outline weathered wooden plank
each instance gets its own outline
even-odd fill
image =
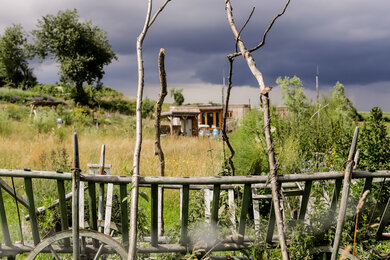
[[[88,187],[89,205],[89,224],[90,228],[97,231],[98,227],[97,224],[97,220],[96,193],[96,186],[95,182],[88,182]]]
[[[189,204],[189,185],[183,185],[182,192],[182,204],[181,211],[182,209],[181,216],[182,214],[181,225],[181,235],[180,244],[183,245],[187,245],[189,241],[188,240],[188,224]]]
[[[231,226],[232,234],[236,234],[237,230],[236,224],[235,213],[235,208],[234,193],[234,189],[229,189],[228,192],[228,199],[229,211],[230,217],[229,217],[231,224]]]
[[[238,242],[240,244],[242,244],[244,240],[245,231],[246,225],[246,220],[249,208],[251,197],[252,190],[251,185],[252,184],[245,184],[244,188],[244,192],[242,202],[241,214],[240,217],[239,230],[238,235],[239,233]]]
[[[151,245],[154,246],[158,246],[158,185],[156,184],[152,184],[151,187]]]
[[[80,228],[84,228],[85,210],[85,205],[84,192],[85,186],[84,182],[81,182],[80,180],[79,191],[79,226]]]
[[[304,194],[304,191],[302,190],[285,190],[287,191],[282,191],[283,196],[287,197],[290,196],[300,196]],[[272,194],[263,194],[259,195],[255,195],[251,198],[258,200],[259,199],[270,199],[272,198]]]
[[[109,235],[110,233],[110,229],[112,213],[112,209],[113,191],[113,184],[109,183],[107,186],[107,192],[106,205],[104,223],[104,234]]]
[[[153,183],[161,185],[167,184],[172,185],[184,185],[182,184],[205,185],[224,184],[224,185],[252,183],[253,184],[263,184],[267,183],[267,176],[236,176],[214,177],[159,177],[155,176],[151,177],[140,176],[139,179],[140,184],[151,184]],[[26,177],[31,178],[54,179],[71,180],[71,173],[61,173],[46,171],[30,171],[16,170],[0,169],[0,177],[17,177],[22,178]],[[343,179],[343,172],[320,172],[308,174],[296,174],[278,175],[278,183],[299,182],[310,180],[320,180]],[[123,183],[131,183],[133,177],[125,176],[109,176],[87,175],[84,174],[80,177],[82,181],[89,182],[89,181],[118,184]],[[351,174],[353,179],[357,179],[370,177],[377,178],[390,178],[390,171],[382,170],[373,172],[365,171],[355,171]]]
[[[31,226],[34,243],[36,245],[40,242],[40,238],[39,234],[37,218],[35,205],[34,200],[33,192],[32,179],[30,178],[26,178],[24,179],[25,183],[25,189],[27,197],[28,205],[29,205],[28,212],[29,210],[30,220]]]
[[[129,242],[129,223],[128,212],[127,193],[127,185],[125,184],[120,184],[120,188],[121,214],[121,225],[122,241],[122,245],[126,248],[128,248]]]
[[[102,221],[104,217],[104,208],[105,208],[104,204],[105,204],[104,200],[104,196],[105,190],[104,183],[99,183],[98,206],[98,221]],[[105,146],[103,143],[102,147],[101,152],[99,172],[97,173],[100,175],[105,175],[104,169],[105,159]],[[101,232],[103,232],[103,227],[98,227],[98,231]]]
[[[275,220],[275,212],[274,210],[272,200],[271,202],[270,213],[270,217],[269,219],[267,232],[266,241],[267,243],[271,244],[272,242],[274,231],[276,218]]]
[[[390,221],[390,199],[389,199],[386,206],[384,211],[383,212],[376,234],[378,236],[382,234],[384,229],[387,226]]]
[[[65,187],[64,182],[63,180],[57,180],[57,189],[58,193],[59,207],[61,222],[61,230],[65,230],[69,229],[67,212],[66,203]]]
[[[7,246],[11,246],[12,244],[11,238],[10,236],[8,224],[6,214],[2,192],[2,190],[0,187],[0,218],[2,230],[4,241]]]
[[[0,179],[0,187],[1,187],[9,194],[14,198],[16,193],[16,198],[21,204],[27,208],[28,208],[28,203],[21,195],[14,191],[14,189],[8,185],[8,183],[1,178]]]
[[[164,230],[164,213],[164,188],[160,186],[159,185],[158,192],[158,235],[159,237],[163,236]]]
[[[215,226],[215,228],[216,228],[218,221],[219,202],[220,194],[220,184],[216,184],[214,185],[213,194],[213,202],[211,214],[211,224]]]
[[[213,191],[208,188],[205,188],[204,191],[204,195],[205,213],[205,218],[207,223],[210,223],[211,215],[211,199],[213,195]]]
[[[312,186],[312,181],[307,181],[306,180],[305,185],[302,198],[301,201],[301,205],[298,219],[300,220],[304,220],[307,209],[308,202],[310,197],[310,194]]]
[[[253,213],[254,219],[255,231],[258,232],[260,231],[260,215],[259,202],[256,198],[255,200],[254,198],[259,195],[257,194],[258,190],[257,188],[252,188]]]
[[[336,260],[337,258],[342,231],[344,224],[345,217],[347,208],[347,202],[349,194],[351,178],[351,175],[353,167],[353,161],[357,143],[359,131],[359,127],[356,127],[355,130],[351,146],[348,157],[348,160],[345,172],[343,183],[343,188],[338,217],[334,241],[332,248],[332,253],[331,260]]]

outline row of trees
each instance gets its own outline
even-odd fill
[[[80,22],[76,9],[72,10],[59,11],[56,16],[52,15],[47,15],[38,20],[37,29],[31,32],[32,39],[32,43],[28,43],[27,39],[28,35],[23,29],[21,25],[13,25],[7,28],[4,33],[0,38],[0,84],[12,87],[19,87],[26,88],[36,85],[36,80],[32,70],[28,65],[28,61],[36,58],[42,61],[47,58],[53,59],[60,64],[59,73],[61,82],[75,84],[75,93],[74,97],[75,101],[84,104],[88,101],[83,89],[83,83],[99,85],[104,74],[103,67],[109,64],[117,58],[108,41],[106,32],[98,27],[93,25],[91,21]]]

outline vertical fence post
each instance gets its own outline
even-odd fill
[[[229,217],[232,227],[231,225],[232,234],[234,234],[237,232],[236,227],[235,209],[234,194],[234,188],[230,189],[228,189],[228,197],[229,211],[230,217]]]
[[[98,207],[98,221],[102,221],[104,217],[104,192],[105,188],[104,187],[104,183],[99,183],[99,188]],[[102,145],[100,161],[99,170],[98,174],[100,175],[104,175],[105,157],[105,146],[104,144]],[[98,229],[99,232],[103,232],[103,227],[99,226]]]
[[[347,206],[347,202],[349,193],[351,177],[353,166],[353,161],[356,148],[359,131],[359,127],[356,127],[355,130],[351,146],[349,153],[347,164],[344,175],[343,188],[340,206],[339,214],[338,216],[335,237],[332,249],[332,253],[331,260],[336,260],[337,258],[341,237]]]
[[[217,228],[218,216],[219,207],[220,189],[221,185],[220,184],[216,184],[214,185],[213,194],[213,202],[211,214],[211,224],[215,230],[215,232]]]
[[[152,184],[151,187],[151,244],[153,247],[157,247],[158,245],[158,185],[156,184]]]
[[[188,241],[188,220],[189,200],[189,185],[183,185],[182,190],[182,197],[181,216],[182,214],[181,223],[181,235],[180,244],[183,245],[187,245]]]
[[[26,178],[24,179],[25,183],[25,187],[29,209],[30,220],[32,232],[34,243],[34,245],[37,245],[40,241],[39,231],[38,226],[36,211],[34,200],[33,192],[32,179],[30,178]]]
[[[301,205],[299,214],[298,219],[300,220],[304,220],[307,209],[308,204],[310,196],[310,194],[312,186],[312,181],[307,181],[306,180],[305,185],[302,198],[301,201]]]
[[[2,230],[5,245],[10,246],[12,245],[11,237],[10,236],[8,224],[7,220],[6,215],[3,198],[2,193],[2,188],[0,188],[0,218]]]
[[[238,243],[241,244],[244,242],[245,229],[246,225],[246,219],[248,212],[251,198],[252,192],[251,184],[245,184],[244,188],[244,192],[242,201],[242,205],[240,219],[239,228],[239,232]]]
[[[129,223],[128,212],[127,193],[127,185],[127,183],[120,184],[120,191],[121,211],[121,223],[122,239],[122,243],[125,248],[128,248],[129,244]]]
[[[266,242],[270,244],[272,243],[274,231],[275,223],[276,219],[275,218],[275,212],[273,207],[274,207],[272,202],[271,200],[270,215],[270,216],[268,224],[267,234],[266,238]]]
[[[80,239],[79,232],[79,199],[80,171],[78,143],[77,133],[74,133],[73,138],[73,167],[72,172],[73,170],[72,179],[72,231],[73,245],[73,259],[80,260],[80,242],[79,237]]]

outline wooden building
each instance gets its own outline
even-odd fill
[[[177,130],[188,136],[197,136],[200,129],[210,131],[216,129],[221,130],[223,122],[223,106],[218,106],[205,104],[203,105],[170,106],[169,112],[162,113],[162,116],[168,118],[170,123],[171,134],[175,134]],[[249,104],[244,104],[242,105],[229,105],[227,120],[227,130],[231,132],[234,128],[234,125],[239,125],[241,120],[250,108]]]

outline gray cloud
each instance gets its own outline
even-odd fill
[[[325,89],[339,81],[347,87],[347,92],[357,102],[357,106],[365,109],[369,105],[378,105],[387,106],[390,89],[390,32],[390,17],[387,13],[390,7],[390,2],[383,0],[372,2],[360,0],[296,0],[291,2],[286,14],[277,21],[268,36],[266,45],[260,50],[253,54],[258,65],[263,73],[267,85],[274,85],[278,76],[300,76],[307,89],[314,89],[314,80],[317,64],[320,69],[320,82]],[[158,50],[162,47],[166,49],[166,63],[168,74],[168,83],[188,89],[188,95],[194,95],[192,84],[216,85],[221,83],[223,71],[228,72],[226,55],[234,50],[234,40],[226,19],[223,1],[193,0],[172,0],[148,33],[144,43],[144,54],[147,86],[158,86],[157,61]],[[34,29],[37,19],[49,13],[54,15],[60,10],[78,8],[81,19],[89,19],[107,32],[110,43],[118,54],[119,60],[108,66],[103,80],[106,84],[125,92],[129,95],[135,95],[137,82],[137,66],[135,52],[135,41],[143,26],[146,9],[146,1],[62,0],[57,1],[37,0],[16,0],[4,2],[0,13],[0,32],[13,23],[21,23],[27,31]],[[232,0],[235,20],[239,28],[244,23],[252,7],[256,5],[255,13],[242,35],[248,47],[256,45],[260,40],[264,31],[272,17],[282,9],[284,1],[265,0],[261,1],[245,0]],[[235,86],[246,86],[241,90],[257,86],[242,57],[235,60],[235,71],[233,82]],[[54,82],[58,80],[55,64],[34,64],[35,72],[41,82]],[[371,98],[369,104],[361,101],[364,96],[373,96],[366,93],[367,88],[374,93],[381,93],[381,98]],[[155,11],[164,0],[154,0]],[[206,95],[205,99],[209,99],[211,95]]]

